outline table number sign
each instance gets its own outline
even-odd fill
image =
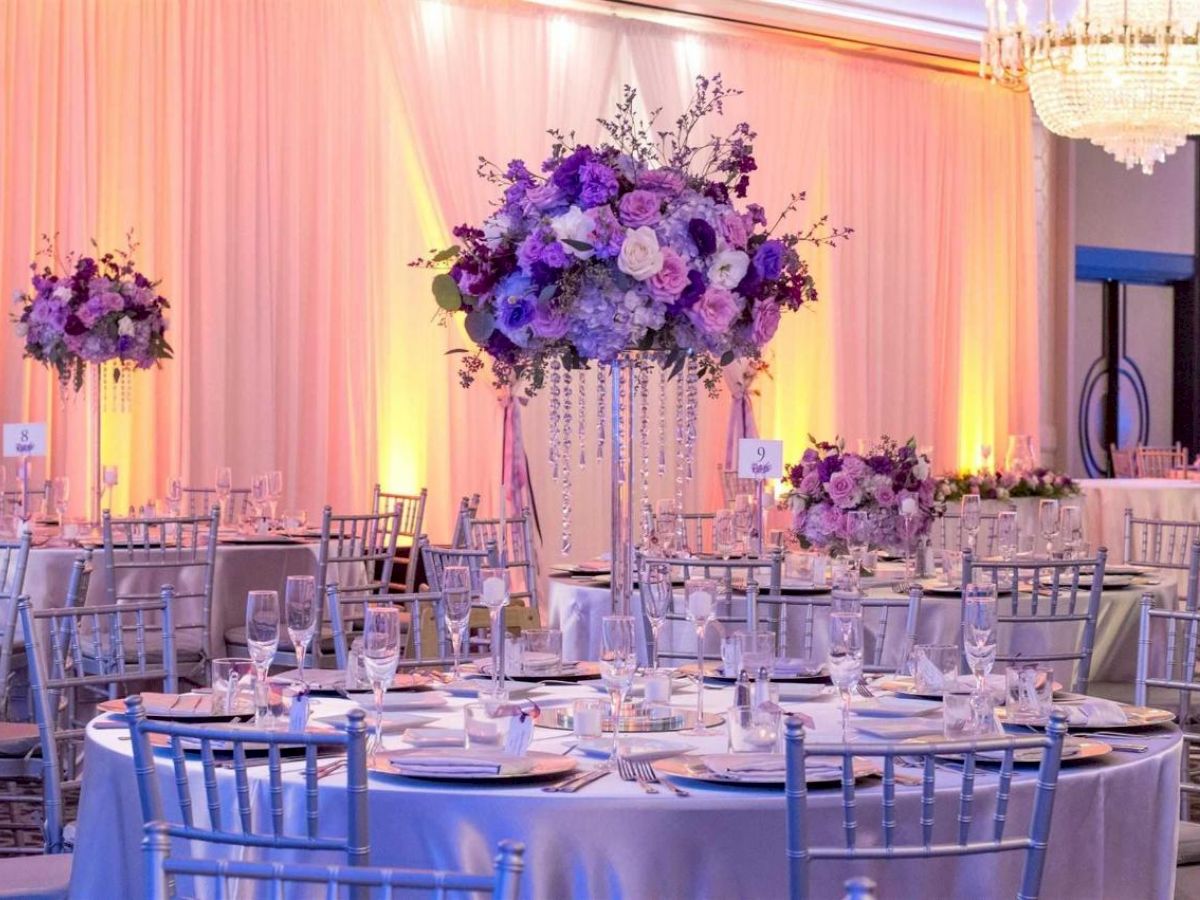
[[[738,450],[738,478],[750,478],[762,481],[783,476],[783,440],[740,439]]]
[[[3,427],[3,455],[7,457],[22,456],[46,456],[46,428],[45,423],[5,423]]]

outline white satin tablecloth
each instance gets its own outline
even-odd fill
[[[490,872],[496,842],[506,837],[522,841],[527,849],[522,895],[529,898],[689,898],[781,897],[786,895],[784,800],[782,790],[687,783],[692,796],[681,799],[664,790],[651,797],[611,774],[577,794],[546,794],[535,785],[501,788],[413,781],[371,775],[369,794],[371,863]],[[1064,769],[1057,790],[1042,896],[1059,900],[1159,900],[1172,896],[1181,744],[1178,731],[1170,727],[1142,737],[1152,746],[1146,754],[1120,754]],[[89,730],[72,884],[72,897],[141,897],[140,816],[130,745],[119,730]],[[933,897],[1011,897],[1017,892],[1022,854],[995,854],[964,859],[856,865],[814,863],[814,897],[839,897],[841,882],[852,874],[871,874],[888,900],[928,900]],[[825,843],[840,839],[840,794],[838,788],[810,788],[812,842]],[[960,775],[938,769],[934,839],[954,839]],[[882,787],[862,783],[857,801],[860,842],[879,841]],[[1026,826],[1032,809],[1035,772],[1025,769],[1013,780],[1008,819],[1010,829]],[[320,782],[322,815],[332,835],[344,824],[344,777],[337,773]],[[817,723],[816,739],[838,739],[839,707],[830,700],[784,705],[811,715]],[[976,827],[990,829],[998,777],[980,770],[975,782]],[[896,812],[901,836],[918,833],[920,788],[899,786]],[[300,775],[284,773],[284,788],[291,829],[303,829],[303,783]],[[725,752],[724,730],[713,736],[667,735],[666,739],[707,752]],[[532,749],[560,751],[573,741],[569,733],[537,728]],[[268,811],[268,781],[264,769],[250,769],[251,796],[259,811]],[[590,687],[539,690],[542,705],[581,696],[600,696]],[[732,698],[729,689],[706,689],[708,710],[726,709]],[[162,796],[175,797],[169,758],[158,758]],[[227,803],[233,798],[233,772],[220,772],[218,785]],[[436,724],[461,727],[460,699]],[[321,700],[316,713],[346,709],[346,700]],[[202,785],[194,784],[193,809],[206,817]],[[682,705],[695,703],[690,690],[676,699]],[[388,746],[405,746],[399,736],[384,738]]]
[[[1200,482],[1187,480],[1138,478],[1134,479],[1088,479],[1078,482],[1087,501],[1084,506],[1085,538],[1094,546],[1108,546],[1110,562],[1121,562],[1124,558],[1124,511],[1129,507],[1137,518],[1153,518],[1180,521],[1200,521]],[[1186,586],[1186,573],[1179,580],[1180,587]]]

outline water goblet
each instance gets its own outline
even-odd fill
[[[445,623],[450,636],[453,662],[453,674],[456,681],[460,678],[460,660],[463,632],[469,621],[471,605],[471,589],[470,572],[468,566],[446,566],[443,571],[442,581],[443,589],[443,608]]]
[[[981,526],[982,516],[981,497],[977,494],[966,494],[961,501],[961,528],[966,536],[965,546],[974,553],[977,545],[977,537]]]
[[[721,509],[714,512],[713,525],[714,550],[723,560],[728,560],[736,553],[738,544],[738,533],[734,513],[726,509]]]
[[[865,510],[851,510],[846,516],[847,547],[853,564],[852,573],[855,588],[857,587],[859,575],[863,567],[865,558],[869,549],[873,528],[870,516]]]
[[[602,647],[600,665],[603,680],[610,693],[612,717],[613,742],[609,766],[615,766],[619,755],[619,738],[620,720],[626,696],[633,682],[637,667],[635,632],[635,619],[631,616],[605,616],[602,621]]]
[[[398,665],[400,649],[400,610],[392,606],[373,605],[367,607],[363,627],[363,649],[362,662],[373,692],[375,707],[375,730],[370,750],[373,761],[382,746],[383,695],[394,679]]]
[[[652,667],[658,669],[661,630],[669,613],[674,594],[670,566],[663,564],[654,564],[644,566],[643,576],[646,580],[646,589],[643,593],[643,600],[645,607],[645,614],[650,623],[653,648]]]
[[[220,507],[222,520],[227,522],[231,519],[229,507],[229,501],[232,491],[232,472],[229,466],[216,467],[214,481],[214,492]]]
[[[502,613],[510,600],[509,572],[506,567],[485,567],[481,569],[482,602],[490,611],[493,694],[498,696],[502,690],[503,666],[501,660],[501,652],[503,640]]]
[[[272,470],[266,473],[267,487],[270,509],[270,516],[273,521],[277,516],[277,507],[283,493],[283,473],[279,470]]]
[[[1069,559],[1076,557],[1082,549],[1083,542],[1081,509],[1077,506],[1062,506],[1060,510],[1060,527],[1065,557]]]
[[[287,631],[296,655],[300,683],[307,687],[304,668],[306,654],[315,632],[317,617],[316,585],[314,576],[288,576],[285,583],[285,616]]]
[[[841,703],[843,740],[848,739],[851,693],[863,676],[863,620],[861,612],[831,612],[829,619],[828,663],[831,680],[839,692]]]
[[[55,506],[59,518],[60,534],[65,535],[66,518],[68,509],[70,493],[70,479],[66,475],[54,477],[52,484],[52,489]]]
[[[256,676],[255,689],[256,724],[263,727],[269,726],[269,693],[268,672],[278,650],[280,616],[278,592],[271,590],[257,590],[248,592],[246,610],[246,635],[249,655],[254,664]]]
[[[997,598],[995,585],[973,584],[963,585],[963,641],[964,655],[975,678],[976,690],[982,692],[984,687],[984,680],[994,666],[997,649],[996,619],[997,613]]]
[[[255,510],[255,516],[259,521],[259,529],[265,532],[267,528],[267,521],[269,514],[269,499],[268,480],[266,475],[258,475],[251,478],[251,494],[250,498]]]
[[[167,504],[168,510],[171,516],[179,516],[182,510],[183,488],[182,481],[179,476],[172,476],[168,478],[165,497]]]
[[[734,507],[733,512],[736,540],[742,553],[750,553],[753,539],[757,530],[755,526],[755,506],[752,494],[737,494],[734,499]]]
[[[718,587],[716,580],[707,578],[693,578],[686,581],[684,594],[685,616],[695,629],[697,644],[697,721],[692,733],[696,735],[706,734],[707,730],[704,723],[704,640],[707,627],[716,618],[716,603]]]
[[[1039,503],[1039,522],[1042,535],[1046,542],[1046,553],[1048,558],[1053,558],[1054,542],[1059,533],[1060,525],[1060,505],[1058,500],[1052,499],[1042,499]]]

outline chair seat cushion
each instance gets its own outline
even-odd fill
[[[37,725],[33,723],[9,722],[0,722],[0,757],[11,758],[22,758],[38,747],[39,743],[39,738]]]
[[[162,631],[155,631],[144,634],[147,665],[160,665],[162,661]],[[190,634],[183,639],[185,643],[181,646],[177,638],[175,651],[176,661],[181,664],[199,662],[203,657],[197,646],[188,644],[196,639]],[[80,638],[80,649],[85,659],[95,659],[98,655],[95,641],[91,634]],[[124,644],[125,658],[127,662],[138,660],[138,651],[133,634],[123,638]],[[111,652],[107,646],[104,649],[106,653]]]
[[[245,625],[228,628],[224,635],[225,643],[228,648],[247,648]],[[280,627],[278,650],[288,653],[295,652],[291,640],[285,628]],[[334,641],[331,633],[323,631],[320,640],[321,652],[330,654],[334,653]],[[310,653],[314,645],[310,644]]]
[[[44,855],[12,857],[0,859],[0,898],[23,898],[27,900],[62,900],[67,897],[73,858],[72,854]]]

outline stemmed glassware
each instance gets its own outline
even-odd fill
[[[982,444],[979,449],[982,462],[982,470],[987,471],[989,467],[989,462],[992,451],[992,446],[989,444]]]
[[[1047,558],[1053,558],[1054,542],[1059,533],[1060,525],[1060,505],[1057,499],[1042,499],[1039,503],[1039,522],[1042,535],[1046,542],[1046,548]]]
[[[1019,529],[1016,511],[1007,510],[997,513],[997,543],[999,552],[1004,560],[1011,561],[1015,556],[1019,548]]]
[[[675,549],[675,536],[677,521],[677,513],[674,500],[669,498],[657,500],[655,507],[655,535],[664,555],[670,555]]]
[[[835,611],[830,613],[829,623],[828,666],[832,682],[838,689],[841,701],[842,721],[842,736],[844,741],[848,739],[851,692],[863,677],[863,622],[861,608],[857,611]]]
[[[267,490],[269,501],[270,517],[273,522],[277,519],[277,513],[278,505],[283,493],[283,473],[279,470],[273,470],[266,473],[265,477],[267,482]]]
[[[285,614],[287,631],[296,656],[300,682],[307,687],[307,683],[304,672],[304,663],[309,645],[314,636],[317,617],[316,584],[314,576],[288,576],[285,583]]]
[[[645,604],[645,614],[650,623],[654,650],[652,661],[652,666],[656,671],[659,666],[659,650],[661,631],[669,612],[673,597],[673,586],[669,566],[662,563],[644,566],[643,576],[646,580],[646,589],[642,596]]]
[[[270,725],[268,672],[278,650],[280,617],[278,592],[269,590],[258,590],[248,592],[246,610],[246,632],[248,651],[256,673],[255,692],[256,724],[265,727]]]
[[[749,494],[737,494],[735,498],[733,513],[736,542],[742,553],[750,554],[755,530],[755,521],[753,496]]]
[[[724,560],[730,559],[736,551],[738,537],[735,516],[733,512],[727,509],[715,510],[713,521],[713,531],[714,551]]]
[[[382,729],[384,694],[394,679],[398,665],[400,650],[400,610],[393,606],[373,605],[368,607],[364,618],[362,662],[373,692],[375,709],[375,731],[371,744],[370,753],[373,761],[382,746]]]
[[[853,587],[857,589],[861,572],[869,549],[872,532],[872,524],[870,516],[866,511],[858,510],[852,510],[846,514],[847,545],[853,566],[851,572]]]
[[[704,721],[704,641],[707,627],[716,618],[716,602],[718,586],[716,580],[707,578],[693,578],[686,581],[684,597],[686,619],[694,626],[696,632],[697,674],[697,691],[696,724],[691,733],[695,735],[702,735],[707,733]]]
[[[182,481],[179,476],[172,476],[167,480],[166,495],[165,497],[170,515],[176,517],[180,515],[182,510],[183,490]]]
[[[469,620],[471,605],[471,584],[469,566],[446,566],[443,571],[442,581],[443,589],[443,610],[445,623],[450,635],[453,661],[453,674],[456,681],[460,678],[460,660],[463,631]]]
[[[114,498],[115,489],[119,482],[119,470],[117,466],[112,465],[102,467],[102,481],[107,493],[107,508],[111,510]]]
[[[1069,559],[1074,557],[1081,551],[1083,540],[1081,511],[1078,506],[1064,506],[1060,510],[1060,528],[1065,556]]]
[[[66,518],[68,509],[70,493],[70,479],[66,475],[54,477],[52,484],[52,489],[55,506],[59,518],[60,534],[65,537],[66,529]]]
[[[501,652],[504,636],[502,620],[503,608],[509,604],[510,596],[509,573],[506,567],[486,567],[481,569],[481,592],[483,604],[490,611],[492,664],[492,692],[497,697],[501,695],[504,675],[501,659]]]
[[[961,528],[966,536],[966,546],[974,554],[976,550],[978,533],[982,522],[982,514],[981,499],[978,494],[967,494],[962,497],[961,504]]]
[[[261,524],[269,516],[269,496],[267,475],[260,475],[252,477],[251,484],[251,500],[255,508],[255,515]]]
[[[600,665],[603,680],[610,693],[611,702],[613,742],[609,766],[615,766],[619,755],[619,734],[620,720],[626,697],[634,679],[637,667],[635,636],[635,619],[631,616],[605,616],[602,621],[602,647]]]
[[[231,517],[228,503],[232,493],[232,472],[230,467],[218,467],[215,472],[214,491],[221,509],[222,521],[229,521]]]
[[[996,619],[997,613],[997,597],[995,585],[971,584],[963,586],[963,642],[964,654],[976,682],[976,690],[983,691],[984,680],[994,666],[997,649]]]
[[[916,578],[916,563],[915,554],[917,535],[920,525],[920,521],[917,516],[917,503],[915,498],[907,498],[900,504],[900,512],[898,532],[904,564],[904,573],[900,582],[895,585],[895,589],[900,593],[906,593],[911,590]]]

